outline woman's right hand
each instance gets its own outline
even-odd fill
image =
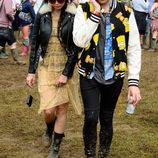
[[[35,74],[28,73],[27,77],[26,78],[26,84],[31,88],[34,86],[35,82]]]

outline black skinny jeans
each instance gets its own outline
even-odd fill
[[[100,138],[99,151],[101,152],[105,152],[109,151],[112,139],[113,133],[113,127],[112,123],[114,110],[119,96],[123,85],[123,79],[121,79],[110,85],[103,85],[99,83],[94,79],[88,79],[81,76],[80,77],[80,82],[81,92],[83,100],[84,106],[84,115],[85,113],[83,131],[83,136],[85,147],[85,154],[88,155],[94,156],[96,153],[97,132],[97,128],[98,118],[100,122]]]

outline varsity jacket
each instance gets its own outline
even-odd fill
[[[113,55],[114,61],[113,65],[115,73],[113,78],[117,80],[124,77],[127,70],[128,70],[128,78],[129,86],[138,86],[139,82],[139,75],[141,67],[141,50],[140,43],[139,34],[134,15],[132,10],[126,6],[119,2],[115,1],[115,3],[111,7],[110,14],[110,18],[112,33],[112,39]],[[101,17],[96,15],[92,13],[93,8],[92,3],[89,2],[82,4],[78,7],[74,22],[73,33],[73,39],[75,44],[80,47],[84,48],[80,54],[78,60],[78,72],[82,75],[90,79],[91,78],[91,74],[94,70],[95,64],[96,48],[98,43],[99,37],[100,19]]]

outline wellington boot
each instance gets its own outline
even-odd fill
[[[150,52],[154,52],[155,51],[156,39],[152,38],[151,41],[151,48],[147,50]]]
[[[54,129],[54,125],[55,125],[56,118],[55,117],[54,121],[53,121],[50,123],[46,123],[47,126],[45,131],[42,137],[42,140],[45,147],[50,147],[50,146],[52,142],[52,137]]]
[[[54,141],[51,147],[50,152],[48,156],[48,158],[58,158],[59,156],[60,145],[64,136],[64,134],[59,134],[55,132],[54,133]]]
[[[26,56],[29,50],[29,46],[23,45],[22,48],[22,53],[19,55],[23,56]]]
[[[11,54],[14,61],[14,64],[23,65],[27,64],[25,63],[27,62],[19,60],[19,56],[17,50],[15,49],[11,49]]]
[[[100,125],[101,124],[100,132],[99,137],[100,141],[99,139],[99,145],[98,158],[106,158],[108,155],[110,151],[111,141],[112,143],[113,131],[112,121],[113,119],[113,111],[105,111],[107,112],[103,112],[99,115],[101,115]]]

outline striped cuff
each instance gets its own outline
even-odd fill
[[[128,86],[137,86],[138,88],[139,80],[135,79],[129,79],[128,82]]]
[[[96,23],[99,23],[100,19],[101,19],[99,15],[98,17],[96,14],[91,13],[90,20],[91,20]]]

